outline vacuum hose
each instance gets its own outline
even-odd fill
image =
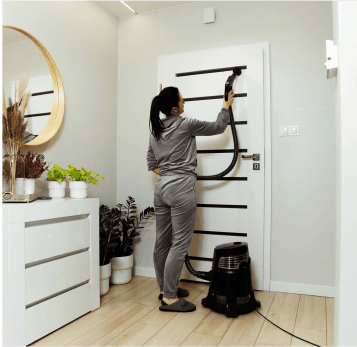
[[[228,168],[222,172],[218,174],[209,176],[197,176],[197,179],[202,180],[213,180],[221,178],[228,174],[232,170],[235,165],[237,161],[239,150],[238,138],[237,135],[232,108],[230,105],[229,109],[231,129],[234,143],[234,153],[232,161]],[[208,272],[203,272],[194,270],[190,262],[188,254],[186,254],[185,258],[185,262],[186,266],[190,273],[198,278],[209,281],[211,281],[212,277],[212,269]],[[242,73],[240,68],[234,68],[233,73],[227,80],[225,87],[225,100],[228,101],[228,93],[231,89],[236,76],[238,76]]]
[[[212,270],[211,270],[208,272],[203,272],[194,270],[190,262],[188,254],[186,254],[185,258],[185,262],[186,266],[190,273],[198,278],[209,281],[211,281],[212,277]]]
[[[209,176],[197,176],[198,181],[199,180],[213,180],[221,178],[228,174],[234,167],[237,161],[239,150],[238,138],[234,121],[234,117],[232,109],[231,105],[229,108],[230,118],[230,122],[232,133],[234,144],[234,153],[232,161],[228,168],[222,172],[218,174]],[[228,101],[227,96],[228,92],[232,89],[232,87],[235,77],[240,75],[241,73],[241,69],[239,68],[234,68],[233,70],[233,74],[229,77],[226,83],[226,88],[225,93],[226,97],[226,101]]]

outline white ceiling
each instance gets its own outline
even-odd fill
[[[124,2],[139,14],[141,13],[148,12],[165,8],[170,7],[178,6],[190,3],[197,2],[195,1],[126,1]],[[106,9],[116,17],[118,18],[130,15],[136,15],[122,3],[118,0],[116,1],[94,1]]]
[[[197,2],[195,1],[126,1],[126,3],[138,13],[138,14],[175,6],[178,6],[190,3]],[[116,17],[118,18],[130,15],[136,15],[123,4],[118,0],[114,1],[94,1],[106,9]],[[25,35],[15,30],[3,28],[3,37],[2,44],[4,45],[19,41],[28,39]]]

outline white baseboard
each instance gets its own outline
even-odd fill
[[[156,278],[156,273],[154,268],[148,267],[133,267],[133,275],[140,276],[151,277]],[[180,280],[184,277],[184,273],[182,272],[179,279]],[[197,280],[201,281],[201,280],[197,278]]]
[[[143,267],[133,267],[133,275],[149,277],[153,277],[156,278],[155,268]]]
[[[327,297],[335,297],[335,288],[332,286],[325,286],[313,285],[294,283],[282,282],[270,281],[270,291],[308,295]],[[155,269],[148,267],[133,267],[133,275],[149,277],[156,277]]]
[[[305,295],[309,295],[327,297],[335,297],[335,286],[325,286],[313,285],[294,283],[282,282],[270,281],[270,291],[275,291],[280,292],[300,294]]]

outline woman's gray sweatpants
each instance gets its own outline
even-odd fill
[[[168,175],[160,176],[156,183],[154,197],[154,203],[156,215],[156,240],[153,258],[154,262],[156,275],[160,291],[164,291],[164,297],[169,298],[177,298],[178,283],[183,266],[185,256],[190,245],[194,230],[196,211],[196,176],[179,174],[173,175]]]

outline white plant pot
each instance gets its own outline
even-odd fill
[[[48,181],[49,197],[56,198],[63,198],[65,197],[66,181],[59,182],[57,181]]]
[[[109,280],[111,273],[111,263],[108,263],[108,264],[101,266],[100,267],[100,296],[102,296],[108,293],[109,291]]]
[[[70,181],[69,184],[70,193],[70,197],[74,199],[82,199],[87,197],[88,183],[89,182],[79,181]]]
[[[30,179],[28,178],[26,179],[25,180],[25,194],[34,194],[35,192],[35,184],[36,180],[34,178]]]
[[[112,270],[111,272],[110,283],[115,284],[124,284],[130,282],[132,278],[133,257],[133,253],[129,256],[121,257],[115,257],[111,258]]]

